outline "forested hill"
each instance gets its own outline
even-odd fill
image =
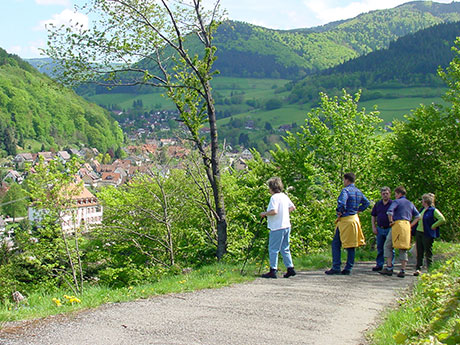
[[[215,66],[224,76],[259,77],[280,77],[296,79],[303,75],[322,70],[332,67],[351,59],[389,46],[390,42],[400,37],[440,23],[460,20],[460,3],[456,2],[445,4],[426,1],[407,3],[392,9],[374,11],[360,15],[352,19],[328,24],[322,27],[284,31],[272,30],[248,24],[230,21],[222,24],[215,36],[215,42],[218,48]]]
[[[348,20],[333,22],[322,26],[305,29],[287,30],[274,30],[240,22],[226,21],[219,27],[214,37],[217,48],[215,68],[219,70],[222,76],[299,79],[307,75],[330,68],[352,59],[389,46],[390,43],[398,38],[441,23],[460,20],[460,3],[443,4],[429,1],[416,1],[407,3],[391,9],[372,11]],[[188,44],[191,51],[202,51],[197,39],[191,39]],[[141,92],[137,88],[131,88],[122,91],[136,93]],[[85,93],[92,93],[87,86],[78,92]],[[41,60],[29,61],[36,66]],[[49,73],[49,71],[39,68],[42,72]],[[104,88],[96,92],[107,92]],[[143,92],[151,92],[145,88]]]
[[[109,149],[117,150],[123,139],[123,134],[117,123],[112,120],[106,111],[98,106],[87,102],[72,91],[61,86],[36,70],[26,62],[0,48],[0,157],[9,154],[15,154],[17,144],[26,150],[31,150],[39,143],[44,145],[47,150],[52,148],[56,149],[67,146],[82,144],[97,148],[104,153]]]
[[[293,85],[289,98],[290,102],[308,102],[316,99],[321,90],[330,93],[338,92],[345,87],[350,92],[360,89],[368,89],[398,86],[429,86],[444,85],[443,81],[437,76],[437,70],[439,66],[446,67],[453,58],[454,54],[451,49],[457,36],[460,36],[460,22],[455,22],[437,25],[400,38],[390,44],[389,48],[377,51],[357,58],[330,69],[323,71],[318,74],[309,76]]]

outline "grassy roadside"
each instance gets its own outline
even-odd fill
[[[433,267],[429,273],[421,275],[417,281],[411,294],[399,301],[399,308],[387,311],[382,324],[370,334],[371,344],[378,345],[405,344],[446,344],[451,345],[460,343],[460,244],[455,244],[435,242],[434,254],[442,259],[434,262]]]
[[[94,308],[107,303],[125,302],[160,295],[193,291],[202,289],[217,288],[243,282],[252,281],[259,273],[264,273],[268,266],[260,267],[260,260],[249,264],[245,267],[244,275],[240,274],[242,264],[232,264],[218,263],[198,269],[182,275],[167,276],[156,282],[149,282],[139,285],[116,289],[103,286],[87,286],[83,294],[73,297],[71,291],[63,289],[52,293],[37,291],[27,296],[27,302],[17,305],[11,301],[0,305],[0,328],[6,322],[39,318],[81,310]],[[324,269],[331,266],[331,257],[330,248],[321,252],[300,257],[294,259],[296,269],[301,270]],[[356,261],[371,261],[375,260],[376,251],[359,249],[356,253]],[[443,250],[448,253],[451,248],[447,247]],[[442,248],[437,247],[438,254]],[[387,344],[383,342],[378,344]]]
[[[149,282],[139,285],[121,288],[113,288],[102,286],[87,286],[83,294],[73,297],[71,291],[63,289],[51,293],[42,291],[37,291],[27,296],[27,300],[18,305],[13,302],[0,303],[0,328],[7,322],[39,318],[81,310],[94,308],[107,303],[125,302],[160,295],[193,291],[202,289],[217,288],[253,280],[265,267],[260,268],[260,263],[246,265],[243,276],[240,273],[242,264],[233,264],[217,263],[213,265],[203,267],[186,274],[167,276],[156,282]],[[330,253],[328,251],[295,259],[295,265],[301,270],[327,267],[330,263]]]

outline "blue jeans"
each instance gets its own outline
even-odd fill
[[[270,267],[273,269],[277,269],[278,258],[278,254],[280,251],[283,258],[284,265],[287,267],[285,268],[294,267],[293,264],[289,246],[289,242],[290,228],[280,229],[281,230],[270,231],[269,238],[269,255]]]
[[[332,269],[337,271],[341,270],[341,251],[342,243],[341,243],[339,230],[340,229],[336,228],[336,232],[333,239],[331,246],[332,246],[332,258],[333,264]],[[355,248],[346,248],[347,252],[347,260],[344,269],[351,270],[353,267],[355,259]]]
[[[385,262],[384,259],[384,244],[389,232],[391,229],[391,227],[385,229],[377,226],[377,232],[376,239],[377,249],[376,266],[383,267]],[[394,264],[395,253],[393,248],[392,264]]]

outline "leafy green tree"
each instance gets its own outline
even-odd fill
[[[25,216],[27,212],[27,208],[28,202],[26,194],[19,184],[13,183],[3,198],[1,203],[2,205],[3,212],[7,215],[13,218],[13,222],[16,217]]]
[[[386,174],[382,174],[385,183],[396,185],[401,184],[405,185],[409,193],[409,197],[415,200],[420,198],[425,193],[430,192],[436,194],[436,205],[443,213],[448,221],[441,232],[443,238],[451,240],[458,239],[458,232],[459,221],[458,214],[460,195],[458,188],[458,181],[460,181],[460,164],[458,158],[460,135],[460,90],[459,86],[460,78],[460,38],[453,49],[456,55],[447,69],[438,71],[450,89],[446,92],[445,99],[450,105],[445,107],[438,105],[421,106],[407,116],[405,122],[396,122],[393,128],[394,133],[389,138],[388,143],[381,162],[381,171],[386,171]]]
[[[79,168],[80,164],[75,158],[67,162],[65,166],[58,161],[51,161],[45,164],[42,158],[39,163],[33,167],[35,171],[28,180],[28,189],[32,202],[32,206],[38,218],[35,231],[31,234],[36,240],[35,246],[26,248],[33,254],[35,263],[46,276],[50,277],[57,276],[67,283],[77,294],[83,292],[83,271],[79,245],[80,237],[80,229],[73,229],[70,233],[62,227],[66,216],[70,213],[73,224],[76,223],[75,197],[81,193],[82,185],[75,182],[74,177]],[[26,238],[28,234],[23,234]]]
[[[221,16],[218,0],[210,11],[204,9],[201,0],[183,1],[157,1],[117,0],[111,1],[93,0],[88,7],[97,14],[97,19],[92,29],[84,30],[77,24],[72,28],[50,28],[48,55],[63,65],[64,69],[63,81],[69,82],[98,80],[102,74],[106,76],[105,84],[114,85],[135,85],[142,84],[166,89],[168,97],[175,103],[183,122],[189,130],[191,138],[200,153],[209,183],[213,191],[213,213],[218,226],[218,238],[217,257],[221,258],[225,254],[227,243],[227,223],[222,189],[218,150],[216,115],[212,90],[210,82],[214,73],[212,69],[216,49],[213,43],[213,34],[218,27]],[[199,54],[191,54],[185,45],[191,37],[197,37],[200,46]],[[210,129],[210,152],[206,149],[207,145],[199,130],[206,121]]]
[[[376,188],[373,182],[375,178],[373,171],[374,162],[378,156],[377,150],[379,146],[378,125],[382,120],[378,116],[378,111],[368,113],[363,109],[359,109],[358,103],[360,92],[352,96],[343,91],[342,97],[329,97],[325,94],[321,94],[321,102],[319,107],[314,109],[306,115],[305,124],[295,133],[288,133],[284,139],[288,148],[271,151],[276,174],[281,177],[285,185],[292,188],[291,193],[299,203],[297,210],[293,215],[293,221],[298,223],[299,236],[298,241],[307,252],[326,245],[331,238],[332,232],[325,232],[324,229],[331,229],[335,216],[334,212],[336,199],[342,186],[343,174],[349,171],[356,173],[360,187],[366,193]]]
[[[103,282],[113,285],[124,285],[131,284],[150,277],[155,277],[165,271],[175,272],[178,268],[199,265],[212,260],[216,245],[215,233],[207,230],[210,226],[205,224],[213,219],[206,206],[209,198],[202,200],[189,171],[160,167],[151,169],[147,174],[140,174],[128,183],[118,188],[108,187],[101,190],[99,197],[104,206],[104,223],[93,235],[100,247],[93,250],[91,261],[104,261],[99,266],[94,268],[94,274],[100,276]]]
[[[17,146],[17,141],[15,135],[14,129],[12,127],[8,126],[4,129],[3,138],[5,149],[9,155],[16,155],[17,151],[16,144]]]

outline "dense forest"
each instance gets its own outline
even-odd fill
[[[379,50],[346,62],[340,65],[323,71],[317,74],[309,76],[298,82],[289,84],[287,88],[292,90],[288,98],[289,102],[308,102],[317,100],[320,91],[325,91],[329,93],[336,93],[344,88],[354,91],[358,89],[377,89],[407,86],[438,86],[444,84],[437,74],[438,67],[446,67],[452,59],[454,54],[451,48],[460,30],[460,22],[439,24],[402,37],[391,43],[387,49]],[[366,98],[380,98],[379,92],[366,92]]]
[[[24,150],[34,150],[34,146],[40,145],[38,149],[57,149],[68,146],[80,146],[84,145],[98,148],[101,152],[105,152],[109,149],[117,150],[123,141],[123,134],[117,123],[111,119],[107,111],[96,105],[89,103],[69,89],[65,88],[39,72],[26,62],[0,48],[0,156],[12,155],[16,153],[17,145]]]

